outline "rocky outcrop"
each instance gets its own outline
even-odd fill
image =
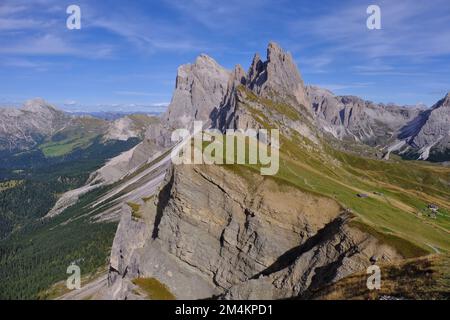
[[[255,55],[249,71],[247,80],[249,88],[259,95],[265,96],[269,98],[276,98],[283,102],[292,102],[296,105],[306,107],[310,105],[306,93],[304,84],[297,67],[290,53],[284,51],[276,43],[272,42],[268,44],[267,53],[267,60],[263,62],[258,54]],[[305,111],[300,109],[298,111]]]
[[[151,127],[159,123],[159,119],[155,117],[144,115],[131,115],[122,117],[112,122],[109,126],[104,136],[104,140],[117,140],[126,141],[131,138],[138,138],[142,139],[146,131],[149,126]]]
[[[212,121],[212,127],[224,130],[228,128],[233,128],[234,126],[233,122],[235,118],[236,106],[239,100],[238,96],[239,90],[238,92],[239,86],[243,86],[247,83],[246,74],[241,65],[236,65],[234,69],[231,73],[228,81],[227,88],[227,92],[220,106],[212,111],[210,117]]]
[[[214,110],[211,115],[212,126],[224,132],[228,129],[237,129],[246,130],[250,128],[255,130],[272,128],[279,129],[282,134],[288,135],[293,130],[317,144],[317,131],[314,127],[312,114],[309,107],[309,99],[306,95],[305,88],[299,72],[290,54],[284,51],[276,43],[270,43],[267,50],[267,59],[264,63],[258,54],[256,54],[247,75],[239,64],[237,65],[231,74],[228,83],[228,89],[223,102],[219,108]]]
[[[373,256],[380,256],[382,261],[390,261],[401,258],[393,249],[385,245],[380,244],[375,238],[348,225],[351,215],[343,214],[321,228],[318,232],[296,247],[287,252],[265,270],[248,281],[233,287],[226,291],[223,297],[227,299],[280,299],[296,297],[301,298],[307,296],[310,292],[327,284],[333,283],[353,273],[365,270],[371,264],[369,259]]]
[[[267,50],[267,61],[263,62],[255,58],[248,74],[238,64],[232,72],[227,71],[211,58],[206,55],[200,55],[193,64],[187,64],[179,67],[176,80],[176,84],[172,100],[160,123],[152,124],[146,132],[144,141],[135,149],[134,153],[148,155],[152,152],[159,151],[172,147],[173,143],[170,138],[173,130],[179,128],[186,128],[191,129],[193,121],[200,120],[204,122],[205,128],[211,126],[222,129],[229,128],[245,128],[250,127],[256,129],[260,127],[253,119],[251,115],[246,114],[245,110],[238,110],[239,87],[243,86],[259,95],[282,101],[288,100],[301,112],[305,112],[308,103],[302,79],[290,54],[285,52],[275,43],[270,43]],[[312,136],[307,128],[302,128],[307,134]],[[295,125],[285,123],[288,128]],[[133,156],[132,160],[142,156]],[[135,161],[136,165],[141,164]],[[132,167],[131,163],[128,167]]]
[[[227,91],[227,84],[229,76],[229,72],[218,64],[215,60],[206,55],[200,55],[197,59],[194,64],[187,64],[179,67],[176,79],[176,84],[172,99],[167,111],[162,118],[170,127],[177,128],[182,128],[189,127],[191,122],[195,120],[208,121],[212,110],[220,105]]]
[[[169,148],[173,147],[174,143],[171,139],[172,130],[184,128],[188,130],[192,128],[193,121],[203,121],[206,129],[210,124],[210,119],[212,111],[220,106],[227,92],[228,86],[228,81],[230,73],[213,59],[206,55],[202,54],[196,60],[194,64],[189,64],[183,65],[178,68],[175,87],[171,103],[170,103],[166,112],[161,116],[160,121],[152,123],[147,129],[145,133],[143,142],[136,147],[131,158],[127,166],[130,170],[135,169],[151,157],[156,153],[161,152]]]
[[[128,272],[135,273],[140,276],[139,268],[136,263],[136,258],[135,251],[144,246],[147,236],[151,232],[149,223],[144,220],[134,218],[130,206],[124,204],[121,211],[121,217],[111,252],[110,266],[107,280],[108,282],[109,290],[103,294],[105,299],[119,299],[132,298],[132,284],[127,277]]]
[[[47,217],[52,217],[60,213],[69,206],[74,204],[80,196],[93,189],[102,186],[112,184],[144,167],[154,159],[175,145],[171,140],[171,134],[174,129],[181,128],[186,128],[190,129],[194,120],[200,120],[205,122],[206,127],[209,123],[212,110],[220,106],[227,92],[228,86],[229,72],[219,65],[211,58],[206,55],[200,55],[194,63],[181,66],[178,70],[175,89],[172,100],[166,113],[162,115],[160,119],[151,119],[152,121],[142,121],[142,117],[128,116],[114,121],[108,128],[103,140],[114,139],[123,140],[133,137],[143,137],[143,141],[134,148],[112,159],[104,166],[92,174],[86,186],[69,192],[63,195],[53,209],[48,213]]]
[[[151,205],[140,212],[141,219],[135,222],[128,208],[124,212],[115,238],[111,257],[110,286],[106,296],[119,299],[133,298],[133,279],[137,277],[155,278],[166,285],[178,299],[200,299],[214,296],[223,298],[244,299],[254,298],[263,299],[285,298],[298,296],[325,282],[334,281],[369,265],[371,256],[377,255],[383,260],[392,260],[398,256],[393,249],[379,243],[375,238],[356,229],[349,227],[347,223],[351,217],[346,214],[334,200],[309,194],[288,186],[280,187],[275,180],[244,171],[237,174],[232,170],[216,166],[178,166],[168,172],[164,185]]]
[[[274,299],[307,297],[318,288],[328,285],[356,272],[364,271],[374,261],[387,262],[402,258],[395,249],[381,242],[367,230],[352,223],[353,215],[342,208],[335,200],[311,193],[275,179],[258,175],[243,167],[186,165],[170,167],[159,189],[155,192],[169,164],[168,156],[159,161],[164,166],[146,161],[154,150],[167,150],[171,148],[170,133],[175,128],[189,128],[194,120],[212,120],[212,126],[221,130],[275,127],[280,128],[281,136],[295,143],[305,143],[305,152],[322,154],[323,148],[320,132],[329,132],[337,141],[347,139],[377,146],[395,140],[398,135],[407,133],[404,143],[435,141],[432,131],[446,133],[448,98],[431,109],[377,104],[352,96],[336,96],[326,90],[315,87],[305,87],[291,56],[272,43],[269,47],[266,62],[256,55],[247,74],[239,64],[229,73],[207,56],[200,56],[194,64],[180,67],[173,100],[160,123],[150,127],[143,142],[127,156],[128,182],[119,184],[97,203],[104,204],[126,191],[118,200],[133,201],[133,208],[124,204],[120,210],[121,218],[112,249],[107,287],[102,289],[101,297],[112,299],[139,299],[133,280],[138,277],[155,279],[167,286],[177,299]],[[287,152],[285,156],[302,162],[302,156]],[[439,116],[443,123],[431,126],[430,119],[436,122]],[[330,162],[339,164],[334,157]]]

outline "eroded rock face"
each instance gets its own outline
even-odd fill
[[[381,243],[371,235],[351,226],[351,214],[343,210],[334,200],[313,195],[239,168],[215,166],[177,166],[168,171],[163,186],[153,201],[141,204],[142,210],[137,218],[125,206],[112,250],[109,286],[104,297],[116,299],[135,299],[133,279],[139,277],[155,278],[166,285],[178,299],[199,299],[213,297],[228,299],[268,299],[305,297],[320,286],[334,282],[352,273],[365,270],[374,255],[381,261],[391,261],[401,257],[395,250]],[[267,62],[256,55],[247,74],[239,65],[230,74],[206,56],[199,57],[195,64],[180,67],[173,100],[161,124],[148,129],[147,140],[135,149],[145,155],[153,148],[152,143],[169,146],[170,130],[178,126],[189,128],[193,120],[207,120],[212,116],[213,126],[222,130],[230,129],[263,128],[267,119],[280,126],[285,137],[293,130],[319,145],[316,129],[327,131],[339,139],[348,137],[366,143],[376,143],[393,138],[400,128],[423,112],[422,108],[411,108],[374,104],[352,96],[337,97],[325,90],[311,87],[306,89],[290,54],[283,52],[276,44],[269,44]],[[292,114],[291,105],[297,113]]]
[[[143,247],[150,231],[150,224],[143,220],[140,220],[133,217],[132,210],[128,205],[124,204],[122,208],[121,219],[116,234],[111,252],[110,265],[107,281],[109,289],[104,292],[102,298],[109,299],[129,299],[134,297],[132,290],[133,285],[129,278],[125,278],[129,272],[137,275],[137,277],[140,275],[139,268],[137,264],[135,252],[138,249]]]
[[[227,86],[227,92],[220,106],[212,111],[211,116],[212,123],[212,127],[224,130],[228,128],[230,129],[234,128],[233,123],[235,116],[236,109],[236,105],[238,101],[237,95],[239,86],[245,86],[247,82],[247,76],[241,65],[236,65],[234,69],[230,74]]]
[[[124,212],[114,243],[111,260],[109,297],[123,299],[132,297],[133,287],[131,280],[137,277],[154,277],[167,286],[178,299],[198,299],[216,296],[239,299],[257,298],[268,299],[298,296],[325,282],[339,279],[370,264],[369,258],[375,254],[388,261],[398,256],[392,249],[378,243],[373,237],[347,226],[348,217],[334,200],[304,193],[287,185],[282,186],[270,178],[265,178],[247,171],[236,171],[216,166],[179,166],[168,172],[164,186],[153,203],[153,207],[147,207],[141,219],[133,221],[128,211]]]
[[[401,127],[395,137],[396,139],[386,147],[385,159],[389,159],[390,153],[395,152],[412,159],[438,161],[450,161],[450,94],[447,95],[430,108],[421,110],[416,116]]]
[[[378,241],[371,236],[348,226],[349,215],[343,214],[325,226],[312,236],[298,246],[292,249],[279,258],[276,262],[263,272],[249,281],[244,282],[227,290],[222,297],[226,299],[281,299],[294,297],[307,298],[311,292],[327,284],[335,282],[353,273],[365,270],[370,264],[370,257],[374,255],[381,257],[383,261],[390,261],[401,258],[394,250],[385,245],[381,245]]]
[[[263,62],[258,54],[255,55],[247,75],[240,65],[236,66],[229,78],[227,93],[221,106],[212,113],[212,126],[224,132],[228,129],[238,129],[243,130],[252,129],[256,130],[269,128],[279,129],[282,134],[289,135],[292,129],[302,136],[317,144],[317,131],[313,123],[313,116],[309,106],[309,97],[307,97],[303,81],[290,53],[283,51],[276,43],[270,43],[267,50],[267,60]]]
[[[267,51],[267,59],[264,63],[257,53],[254,58],[248,74],[248,87],[256,93],[271,98],[275,98],[277,96],[286,102],[291,100],[296,105],[307,107],[309,103],[304,84],[299,71],[290,53],[284,51],[275,43],[271,42],[268,46]]]
[[[373,145],[386,144],[390,139],[394,139],[400,128],[416,117],[424,109],[423,107],[401,106],[378,104],[373,103],[354,96],[336,96],[331,92],[325,89],[313,86],[307,86],[307,93],[311,101],[311,107],[316,117],[317,123],[320,129],[331,134],[336,138],[341,139],[348,138]]]
[[[450,159],[449,148],[450,150],[450,93],[441,100],[435,104],[432,108],[421,113],[415,119],[409,123],[401,130],[400,139],[405,139],[408,144],[418,153],[420,159],[427,160],[433,151],[436,155],[435,157],[437,161],[441,157],[446,160]]]
[[[420,105],[416,106],[404,106],[376,104],[354,96],[336,96],[328,90],[313,86],[307,86],[307,94],[311,102],[311,108],[314,113],[316,122],[319,129],[330,134],[338,139],[350,139],[383,149],[384,156],[387,160],[392,152],[396,152],[405,157],[420,160],[446,161],[450,159],[450,99],[448,95],[429,108]]]
[[[218,64],[215,60],[206,55],[200,55],[197,59],[194,64],[188,64],[179,66],[176,81],[176,85],[172,100],[163,118],[172,128],[182,128],[189,127],[191,122],[195,120],[208,121],[212,110],[220,105],[226,93],[229,76],[229,72]]]

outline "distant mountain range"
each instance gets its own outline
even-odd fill
[[[41,98],[27,101],[22,108],[0,108],[0,151],[15,152],[29,150],[40,145],[50,144],[54,142],[63,142],[76,144],[79,139],[80,145],[89,143],[93,139],[102,135],[104,140],[126,140],[133,137],[142,138],[147,127],[152,121],[152,116],[142,113],[138,114],[102,112],[88,113],[67,113],[49,104]]]
[[[90,112],[86,111],[80,111],[76,112],[69,112],[70,114],[78,116],[90,116],[101,119],[110,121],[112,120],[116,120],[120,118],[122,118],[128,115],[145,115],[158,116],[163,112],[135,112],[131,111],[129,112],[121,111],[123,112],[105,111],[94,111]]]
[[[339,139],[348,139],[367,144],[375,147],[384,152],[384,158],[388,160],[390,153],[394,152],[408,159],[440,161],[448,161],[450,145],[448,140],[450,132],[449,119],[450,93],[430,108],[422,106],[403,106],[376,104],[353,96],[335,96],[329,91],[315,87],[308,87],[308,93],[312,102],[312,107],[316,115],[320,128]]]

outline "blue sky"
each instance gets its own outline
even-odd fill
[[[200,0],[123,1],[37,0],[0,0],[0,104],[15,104],[34,97],[41,97],[66,109],[87,109],[141,108],[145,106],[153,110],[161,110],[170,100],[174,86],[177,66],[191,62],[202,52],[210,55],[228,69],[239,63],[247,69],[255,52],[265,55],[267,43],[273,40],[292,53],[306,83],[323,86],[338,94],[353,94],[377,102],[408,104],[424,103],[430,106],[444,96],[450,89],[450,0],[416,1],[399,0],[383,1],[330,1],[246,0],[210,1]],[[366,7],[375,3],[381,7],[382,30],[368,30],[366,26]],[[82,30],[67,30],[66,25],[66,7],[72,4],[81,6]]]

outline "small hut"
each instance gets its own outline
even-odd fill
[[[440,208],[436,205],[434,204],[430,204],[429,203],[428,208],[431,212],[436,213],[439,209]]]

